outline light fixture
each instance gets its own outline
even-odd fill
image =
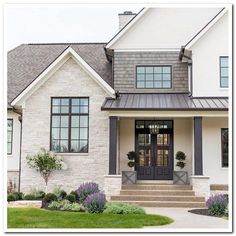
[[[158,134],[159,132],[159,128],[160,128],[158,124],[154,122],[148,126],[151,134]]]

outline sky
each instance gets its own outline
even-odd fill
[[[55,5],[34,5],[6,6],[4,12],[5,28],[4,26],[5,40],[5,46],[8,51],[23,43],[67,43],[90,42],[108,42],[118,31],[118,14],[128,10],[137,13],[143,8],[139,5],[115,6],[117,5],[102,5],[94,7],[76,4],[66,5]]]

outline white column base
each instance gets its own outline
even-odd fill
[[[119,194],[121,189],[122,183],[122,175],[108,175],[104,176],[104,187],[103,189],[106,195],[106,199],[109,201],[111,196]]]
[[[192,186],[196,196],[206,197],[205,198],[205,199],[209,197],[210,195],[210,184],[209,179],[211,178],[208,176],[204,176],[196,175],[194,176],[190,176],[190,183]]]

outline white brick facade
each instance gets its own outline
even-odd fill
[[[91,78],[87,74],[73,59],[69,59],[63,66],[26,101],[23,111],[22,158],[21,187],[21,191],[25,192],[29,192],[31,187],[37,187],[44,190],[44,183],[39,173],[27,166],[26,159],[27,154],[33,154],[38,152],[42,148],[49,149],[50,143],[50,115],[51,97],[58,96],[58,97],[69,96],[80,97],[84,96],[89,97],[89,150],[88,154],[67,154],[61,155],[68,169],[55,172],[49,181],[48,191],[52,190],[56,186],[62,186],[67,192],[76,189],[82,183],[88,181],[94,181],[99,184],[100,188],[103,188],[104,182],[104,175],[108,174],[109,128],[109,122],[108,113],[101,110],[101,106],[107,96],[104,90]]]

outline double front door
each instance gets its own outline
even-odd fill
[[[173,180],[173,122],[168,120],[169,121],[161,121],[136,121],[136,148],[137,158],[136,163],[137,179],[142,180]]]

